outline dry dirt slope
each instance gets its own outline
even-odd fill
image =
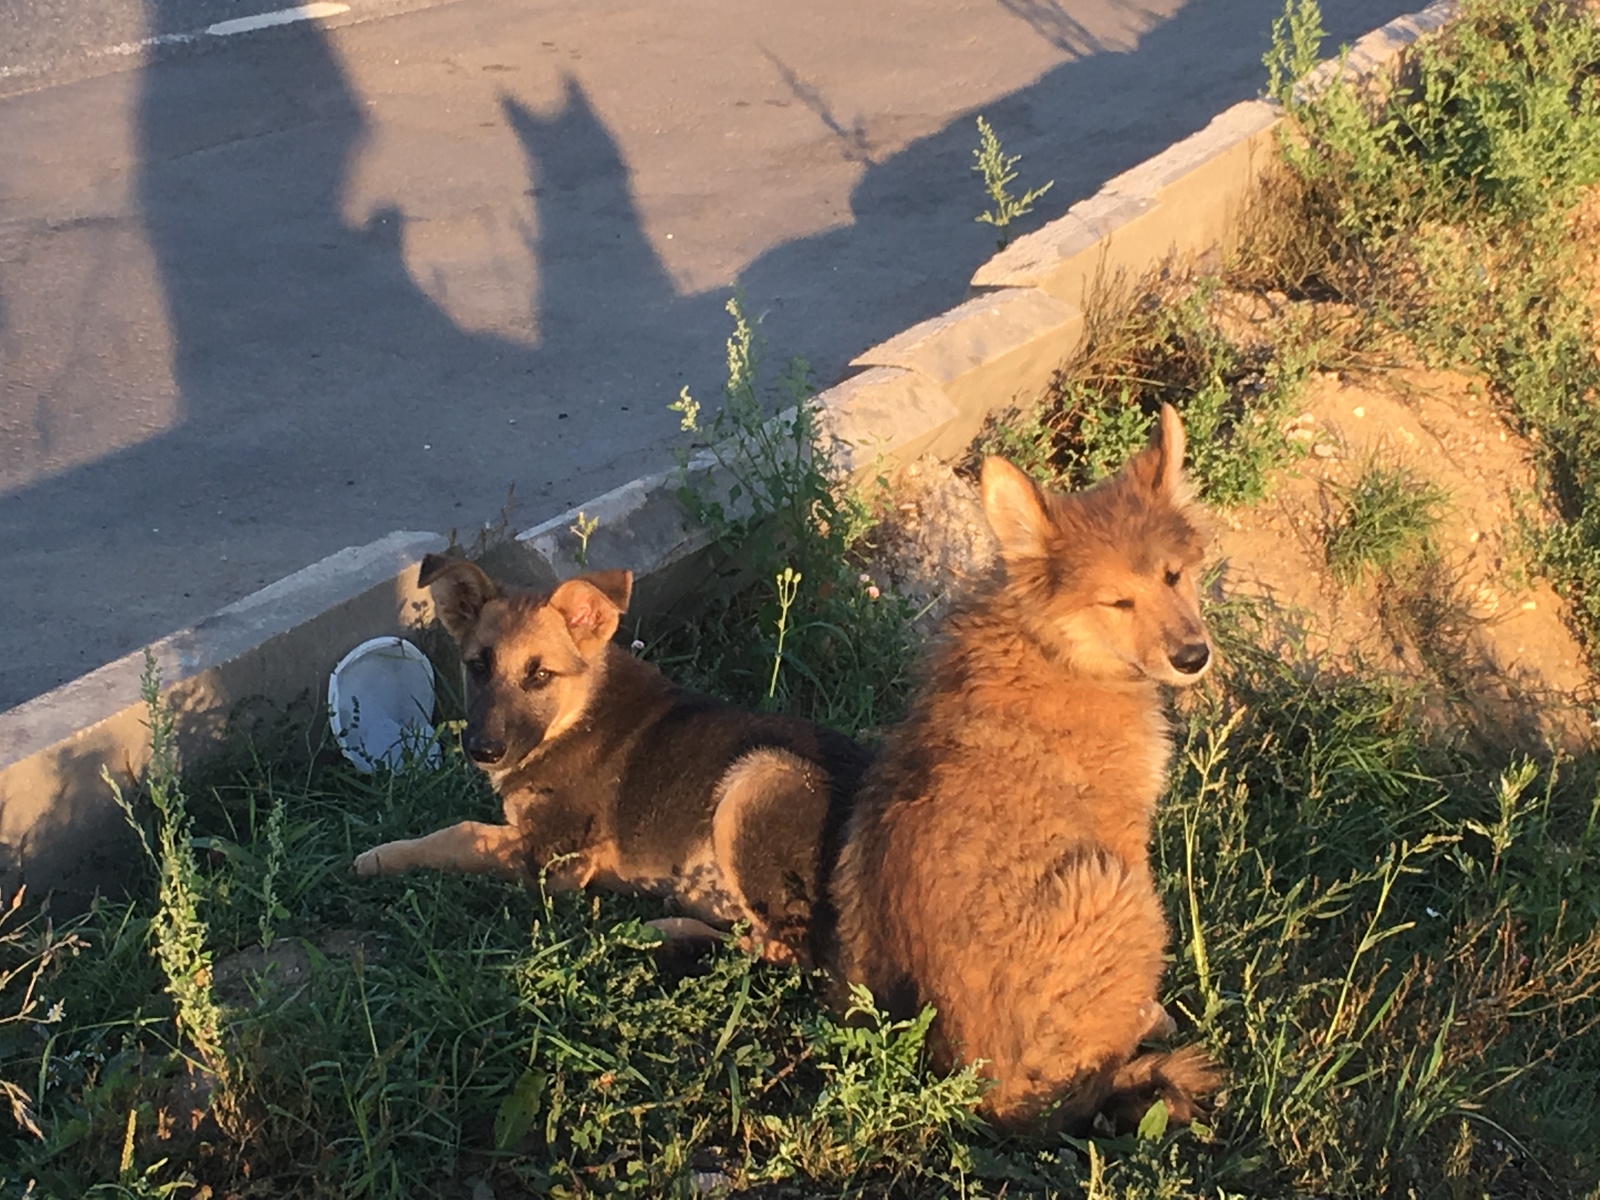
[[[1265,501],[1215,515],[1213,561],[1219,564],[1215,595],[1250,604],[1284,656],[1311,669],[1388,671],[1416,680],[1435,705],[1446,705],[1474,731],[1501,744],[1573,754],[1593,747],[1595,691],[1584,651],[1571,633],[1564,601],[1523,566],[1520,523],[1544,520],[1530,448],[1498,418],[1473,379],[1457,373],[1401,369],[1369,376],[1315,375],[1289,430],[1303,456],[1275,472]],[[928,625],[968,578],[988,568],[993,552],[972,481],[948,464],[923,461],[898,477],[878,544],[876,574],[929,609]],[[1326,541],[1351,486],[1372,462],[1437,487],[1443,497],[1426,564],[1345,584],[1329,569]]]

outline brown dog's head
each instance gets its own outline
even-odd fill
[[[515,767],[540,746],[578,722],[602,680],[607,646],[630,599],[632,578],[630,571],[593,572],[564,582],[547,594],[501,588],[478,567],[464,560],[428,554],[421,566],[419,586],[429,587],[439,619],[460,650],[465,669],[467,720],[462,746],[473,760],[491,772]]]
[[[999,541],[1005,568],[1005,593],[1016,603],[1021,621],[1077,674],[1101,680],[1150,680],[1182,687],[1200,680],[1211,663],[1212,650],[1200,612],[1197,573],[1205,544],[1182,472],[1185,439],[1181,421],[1173,407],[1164,405],[1150,443],[1110,478],[1076,494],[1045,493],[1012,464],[993,456],[983,463],[982,490],[985,513]]]

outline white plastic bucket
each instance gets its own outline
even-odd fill
[[[440,750],[432,725],[435,694],[433,666],[419,648],[401,637],[388,636],[371,639],[350,650],[333,669],[328,681],[328,708],[332,731],[348,761],[368,773],[381,764],[395,771],[405,763],[407,753],[422,757],[430,767],[439,763]]]

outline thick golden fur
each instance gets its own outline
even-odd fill
[[[922,664],[920,693],[862,786],[835,879],[840,973],[896,1012],[936,1005],[935,1053],[941,1064],[980,1060],[992,1081],[985,1112],[1003,1124],[1029,1123],[1047,1115],[1058,1124],[1081,1124],[1101,1110],[1125,1117],[1160,1096],[1178,1120],[1192,1116],[1195,1097],[1215,1088],[1215,1072],[1197,1051],[1138,1054],[1144,1036],[1171,1028],[1157,998],[1168,932],[1147,859],[1153,812],[1164,787],[1172,748],[1162,686],[1193,683],[1211,659],[1195,579],[1204,546],[1181,474],[1184,435],[1177,414],[1167,406],[1152,444],[1109,480],[1075,495],[1045,494],[1003,459],[983,464],[983,506],[1001,545],[1001,564],[993,579],[950,621]]]

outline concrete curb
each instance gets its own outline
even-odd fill
[[[427,594],[415,588],[416,565],[424,553],[444,549],[447,540],[438,534],[401,531],[370,544],[340,551],[215,613],[197,625],[165,637],[149,648],[163,678],[165,698],[175,716],[179,755],[191,760],[217,741],[237,704],[253,697],[288,704],[322,688],[334,662],[353,645],[370,636],[411,631],[432,618]],[[104,766],[122,783],[131,783],[148,761],[146,716],[139,689],[146,656],[139,651],[0,715],[0,882],[8,893],[19,881],[84,896],[100,884],[121,877],[127,853],[122,819],[100,774]]]
[[[972,276],[973,298],[862,353],[853,363],[866,369],[816,397],[820,433],[839,467],[857,481],[928,453],[955,454],[969,444],[989,414],[1037,397],[1054,371],[1080,348],[1085,332],[1083,305],[1103,282],[1120,274],[1135,278],[1171,259],[1195,258],[1230,247],[1283,120],[1276,104],[1251,100],[1223,111],[1202,130],[1119,176],[1057,220],[995,255]],[[152,646],[178,723],[181,751],[191,757],[214,743],[231,710],[247,697],[286,702],[321,693],[328,671],[346,649],[364,638],[416,629],[432,618],[427,596],[414,588],[417,561],[446,543],[438,534],[398,532],[367,546],[345,550],[289,577]],[[146,762],[141,654],[129,656],[0,715],[0,885],[9,890],[19,879],[80,893],[117,874],[121,821],[99,776],[103,764],[131,778]],[[581,513],[598,523],[583,552],[588,567],[629,567],[638,577],[638,608],[659,613],[704,579],[709,533],[696,525],[679,500],[682,486],[725,486],[715,455],[702,453],[680,470],[642,477],[522,532],[484,557],[485,567],[514,582],[541,586],[578,572],[580,541],[572,529]],[[1408,48],[1454,16],[1455,0],[1443,0],[1364,36],[1343,58],[1322,64],[1300,86],[1318,89],[1335,77],[1380,79],[1398,69]]]

